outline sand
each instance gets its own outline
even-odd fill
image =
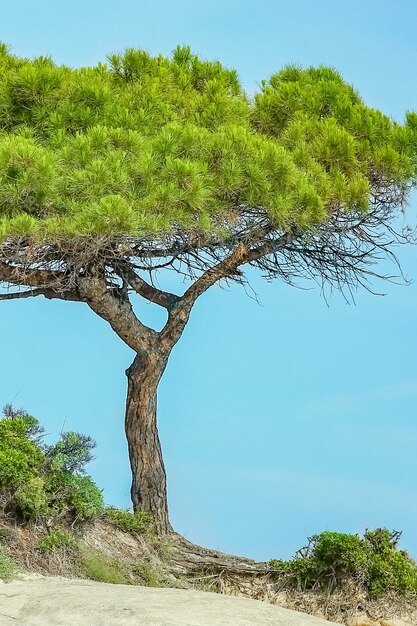
[[[265,602],[198,591],[105,584],[92,581],[47,577],[0,583],[0,626],[181,626],[246,626],[259,625],[290,626],[330,626],[331,622],[274,606]]]

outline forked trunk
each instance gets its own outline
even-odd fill
[[[135,511],[144,510],[152,514],[158,534],[167,534],[172,531],[168,515],[166,476],[157,426],[157,387],[166,365],[166,359],[154,352],[146,355],[137,355],[133,363],[126,372],[128,379],[128,391],[127,395],[125,428],[127,439],[132,475],[131,497]]]

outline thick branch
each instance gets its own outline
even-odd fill
[[[253,248],[243,243],[237,246],[231,255],[204,273],[194,283],[185,293],[181,300],[180,305],[192,307],[198,297],[210,287],[220,280],[225,278],[232,277],[237,273],[239,267],[247,263],[251,262],[274,252],[283,247],[296,237],[296,232],[284,234],[276,240],[268,240]]]
[[[154,253],[153,243],[129,239],[119,243],[105,239],[98,241],[82,241],[72,250],[56,247],[41,247],[38,251],[28,242],[8,240],[2,257],[11,261],[0,261],[0,282],[43,289],[15,297],[29,297],[33,295],[86,301],[95,312],[110,323],[115,332],[136,352],[160,350],[167,356],[183,332],[193,306],[199,296],[218,281],[226,279],[244,282],[241,266],[250,264],[262,270],[267,279],[278,277],[293,285],[297,278],[305,276],[350,291],[359,284],[367,287],[366,282],[369,277],[380,276],[372,271],[371,265],[385,254],[397,262],[390,248],[394,244],[409,241],[413,235],[395,232],[391,223],[398,200],[387,186],[386,194],[374,198],[367,213],[334,211],[326,222],[312,230],[304,231],[293,229],[285,233],[275,230],[265,217],[243,213],[231,237],[220,242],[190,238],[189,233],[175,233],[160,244],[159,253]],[[137,274],[140,265],[151,272],[166,266],[195,280],[182,297],[160,290]],[[133,312],[128,296],[128,287],[147,300],[165,308],[168,312],[168,321],[160,334],[140,322]],[[172,257],[162,264],[154,264],[155,258],[168,255]],[[103,272],[84,276],[85,268]],[[11,295],[2,299],[14,299]],[[120,278],[124,283],[120,289]]]
[[[36,288],[31,290],[18,293],[0,294],[0,300],[35,297],[41,295],[49,299],[57,299],[86,302],[97,314],[110,323],[111,327],[127,345],[137,352],[150,350],[155,344],[157,333],[140,322],[133,312],[130,302],[126,296],[115,297],[114,291],[110,290],[104,278],[76,276],[77,289],[70,288],[68,278],[63,272],[55,272],[50,270],[11,266],[4,262],[0,262],[0,281],[10,284]]]
[[[119,266],[116,271],[121,277],[125,279],[130,286],[140,295],[149,301],[167,309],[169,311],[179,302],[180,297],[174,294],[159,289],[148,283],[142,278],[130,267],[124,264],[123,266]]]
[[[0,261],[0,280],[15,285],[23,285],[31,287],[45,287],[58,290],[59,291],[63,286],[63,281],[64,275],[61,271],[56,273],[49,270],[43,270],[17,267],[8,265],[7,263]]]
[[[81,301],[80,297],[76,291],[70,291],[58,292],[52,289],[44,288],[36,288],[38,289],[27,290],[29,291],[16,292],[0,294],[0,300],[8,300],[21,299],[40,296],[44,296],[48,299],[60,299],[70,301]]]
[[[109,323],[112,328],[124,342],[136,352],[148,352],[155,346],[158,335],[154,330],[141,323],[134,313],[130,302],[126,295],[117,297],[110,291],[104,278],[94,277],[81,277],[79,280],[79,291],[82,298],[90,307],[90,308]]]
[[[241,266],[247,263],[252,262],[285,246],[297,236],[297,231],[292,231],[284,234],[277,239],[268,240],[253,248],[243,243],[239,244],[228,257],[206,271],[193,283],[180,299],[175,308],[171,311],[167,322],[160,334],[160,343],[162,348],[168,351],[173,347],[180,337],[188,321],[192,308],[198,297],[217,282],[226,278],[231,278],[237,274]]]
[[[30,287],[35,288],[27,291],[0,294],[0,300],[4,300],[19,299],[40,296],[44,296],[48,299],[60,299],[70,301],[81,301],[82,299],[76,289],[70,288],[63,272],[54,272],[50,270],[29,268],[25,267],[11,266],[4,262],[0,261],[0,281],[10,285]]]

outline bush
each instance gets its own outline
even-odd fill
[[[45,491],[45,484],[43,478],[39,476],[32,476],[24,483],[20,485],[15,492],[14,497],[15,502],[19,509],[21,514],[26,520],[35,519],[48,514],[48,495]]]
[[[85,546],[81,548],[79,558],[79,565],[83,573],[86,577],[96,581],[115,584],[131,584],[131,580],[127,576],[119,562],[92,548],[88,548]]]
[[[145,533],[152,529],[152,519],[150,514],[144,511],[133,513],[127,510],[123,510],[112,507],[107,507],[104,512],[105,518],[120,530],[132,533]]]
[[[371,596],[375,597],[380,596],[391,590],[395,590],[404,595],[410,592],[417,592],[417,565],[405,551],[396,549],[401,533],[395,532],[391,533],[388,529],[378,529],[374,531],[367,531],[364,536],[365,540],[370,547],[372,555],[369,565],[368,572],[368,587]]]
[[[63,470],[72,474],[84,474],[86,465],[93,459],[92,451],[96,445],[93,439],[86,435],[74,432],[67,432],[62,434],[60,439],[55,445],[46,447],[46,455],[50,463],[58,470]]]
[[[11,580],[17,573],[17,568],[13,562],[8,556],[4,554],[0,548],[0,580],[7,581]]]
[[[101,513],[104,508],[104,503],[102,493],[89,476],[76,476],[66,471],[52,469],[46,474],[45,489],[48,493],[49,509],[50,516],[57,516],[62,513],[66,513],[75,521],[85,520],[97,514]]]
[[[149,564],[139,564],[133,567],[133,571],[139,578],[142,585],[149,587],[159,587],[163,586],[163,579],[161,571],[153,566]]]
[[[37,546],[38,550],[44,554],[47,554],[61,548],[72,548],[76,545],[73,537],[70,532],[63,529],[56,528],[51,531],[48,535],[39,541]]]
[[[363,588],[371,599],[393,591],[404,595],[417,593],[417,565],[406,552],[397,548],[400,533],[390,531],[386,529],[378,529],[374,531],[367,531],[362,538],[356,535],[333,532],[325,532],[310,538],[307,546],[298,552],[293,560],[289,561],[274,560],[270,562],[278,577],[284,579],[288,586],[301,590],[321,589],[330,592],[342,589],[352,583]]]
[[[40,471],[44,461],[44,455],[38,444],[31,439],[31,435],[36,430],[39,425],[36,419],[20,412],[15,416],[10,416],[0,419],[0,491],[14,489],[24,483],[35,475]]]
[[[9,528],[0,528],[0,545],[6,545],[12,542],[14,537],[14,532]]]
[[[37,420],[23,411],[17,411],[8,405],[4,411],[4,417],[0,421],[0,501],[8,512],[25,521],[70,517],[73,520],[85,520],[102,512],[104,508],[103,498],[101,492],[89,476],[85,475],[85,464],[92,458],[91,451],[95,444],[90,437],[71,432],[63,434],[59,442],[53,446],[43,446],[42,441],[42,431]]]
[[[327,577],[328,581],[327,585],[337,587],[341,586],[346,580],[353,579],[360,580],[367,567],[369,558],[369,551],[364,541],[357,535],[347,534],[332,532],[324,532],[315,538],[312,557],[312,560],[316,567],[317,575],[322,578]]]
[[[89,476],[72,476],[70,482],[70,487],[68,501],[69,506],[72,507],[76,520],[85,520],[101,513],[104,509],[104,501],[102,493],[93,481]]]

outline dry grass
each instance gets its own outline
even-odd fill
[[[257,576],[229,574],[224,571],[219,573],[202,575],[194,578],[194,583],[197,588],[209,591],[214,591],[228,595],[241,596],[266,601],[279,606],[295,610],[319,617],[348,626],[417,626],[417,603],[406,599],[396,593],[377,600],[369,600],[363,591],[354,586],[341,592],[326,593],[310,591],[300,592],[282,589],[282,585],[277,585],[269,575],[261,575]]]
[[[0,544],[4,553],[23,571],[55,576],[78,577],[106,576],[114,582],[184,588],[196,588],[231,595],[261,600],[351,626],[415,626],[417,622],[417,604],[395,595],[379,600],[369,601],[363,592],[353,587],[341,593],[297,592],[283,589],[282,584],[264,571],[227,571],[227,565],[221,568],[204,567],[200,563],[186,571],[180,571],[177,561],[172,558],[173,550],[169,538],[162,541],[139,534],[134,535],[121,531],[103,519],[87,523],[73,531],[76,548],[63,546],[46,553],[39,550],[39,542],[47,536],[47,529],[38,526],[20,527],[0,518]],[[235,562],[231,556],[231,563]]]

